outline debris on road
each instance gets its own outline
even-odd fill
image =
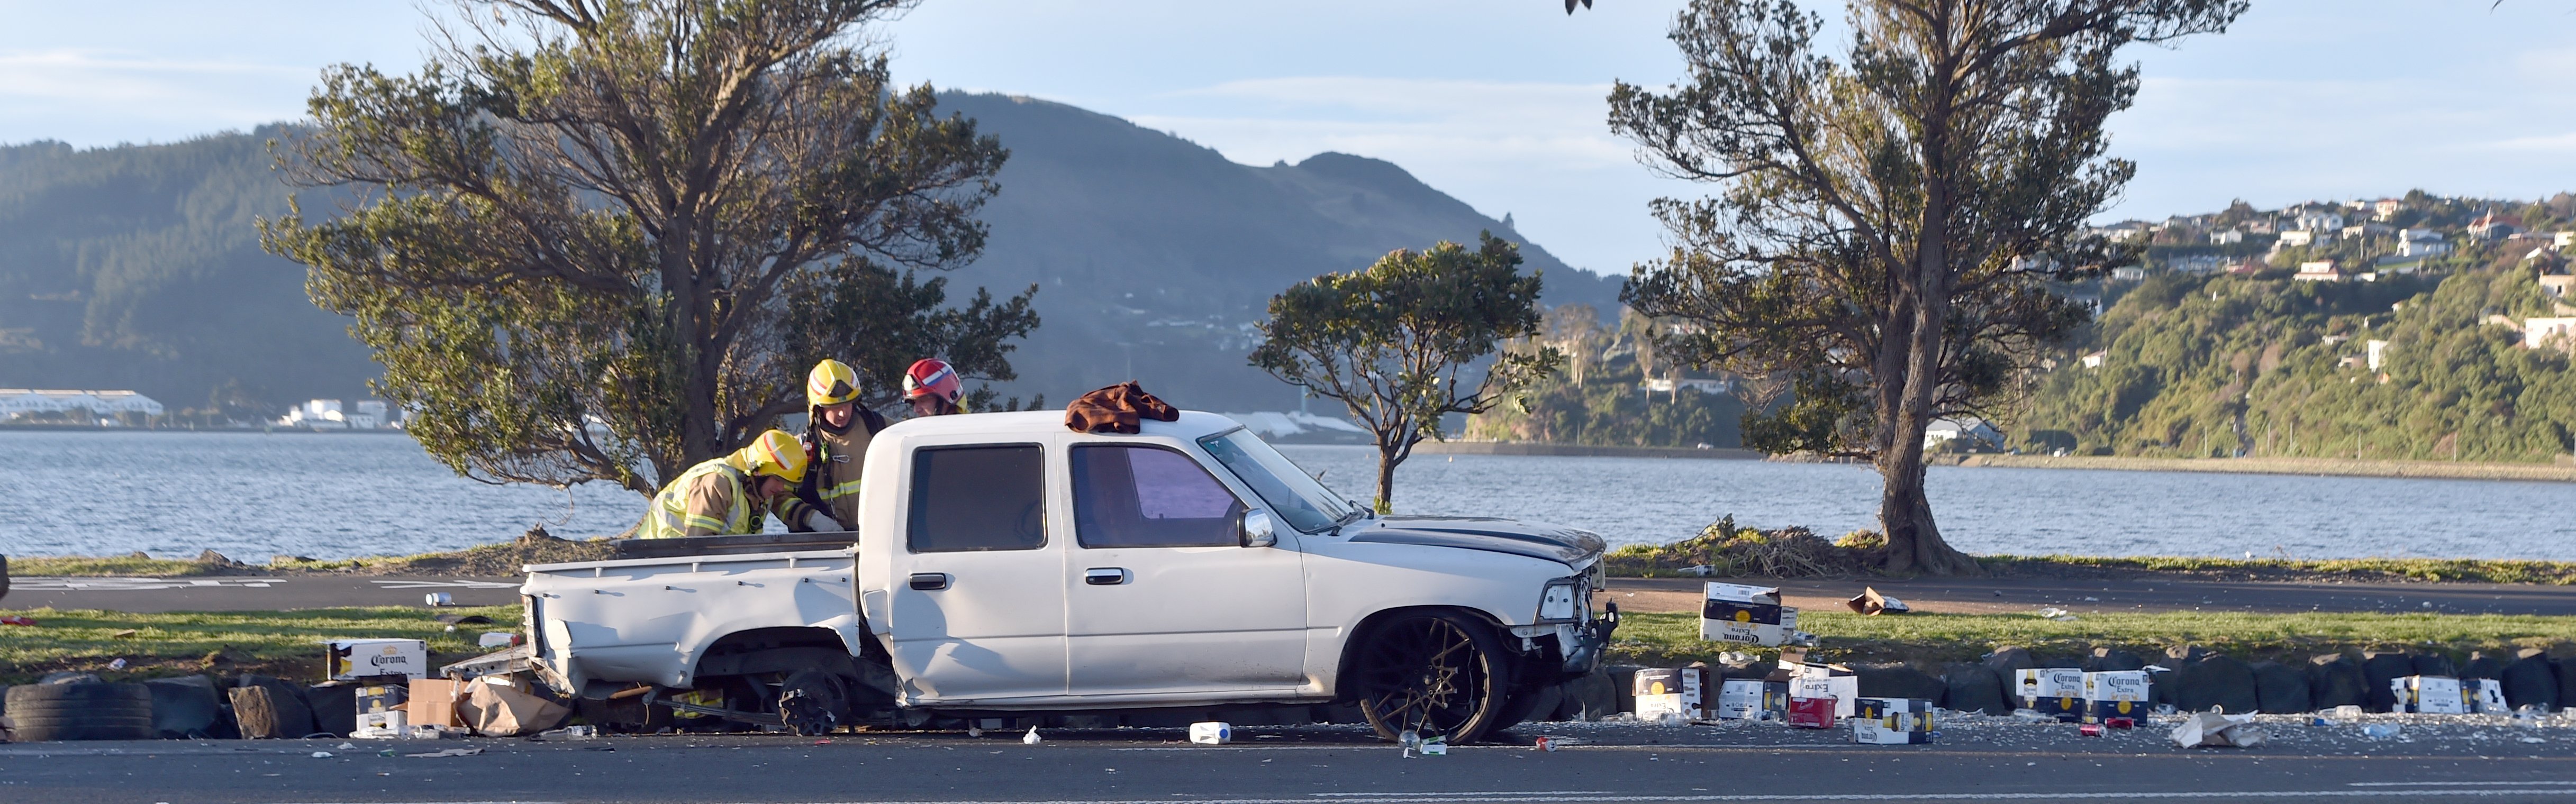
[[[404,754],[405,757],[418,758],[435,758],[473,756],[484,753],[484,748],[477,747],[473,748],[453,748],[430,752]]]

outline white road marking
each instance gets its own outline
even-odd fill
[[[1566,796],[1587,795],[1616,795],[1618,791],[1528,791],[1506,792],[1472,792],[1444,791],[1411,793],[1404,792],[1336,793],[1311,793],[1310,796],[1323,797],[1409,796],[1432,797],[1442,797],[1464,795],[1495,796],[1500,795]]]
[[[2453,781],[2449,782],[2367,782],[2347,783],[2348,786],[2359,787],[2433,786],[2494,786],[2517,785],[2576,785],[2576,781]]]
[[[500,582],[459,579],[449,580],[432,580],[401,579],[397,580],[370,580],[383,589],[458,588],[477,589],[498,589],[517,588],[521,586],[521,582]]]
[[[76,577],[39,577],[12,578],[12,591],[52,591],[109,592],[204,588],[268,588],[288,580],[283,578],[232,577],[224,578]]]
[[[2480,788],[2474,789],[2182,791],[2052,792],[2005,793],[2001,792],[1825,794],[1605,795],[1438,793],[1400,794],[1332,799],[1337,804],[1416,804],[1429,800],[1467,802],[1479,804],[1619,802],[1912,801],[2214,799],[2253,798],[2280,799],[2421,797],[2559,796],[2576,795],[2576,790],[2561,788]],[[1039,801],[967,800],[896,802],[844,802],[838,804],[1174,804],[1316,804],[1314,798],[1270,798],[1212,799],[1175,797],[1143,800],[1069,799]],[[407,802],[401,804],[443,804],[447,803]]]

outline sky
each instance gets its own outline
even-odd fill
[[[1618,275],[1665,248],[1646,207],[1654,197],[1703,195],[1707,188],[1653,176],[1603,123],[1612,81],[1661,87],[1681,78],[1679,58],[1664,35],[1683,0],[1601,0],[1569,17],[1558,0],[932,0],[874,31],[903,82],[1036,96],[1127,118],[1258,165],[1334,150],[1390,160],[1493,217],[1511,214],[1519,231],[1574,266]],[[2135,107],[2112,118],[2112,154],[2138,162],[2138,176],[2101,221],[2214,211],[2239,198],[2265,208],[2303,201],[2398,195],[2414,187],[2441,194],[2533,199],[2576,187],[2576,0],[2342,0],[2261,0],[2226,33],[2131,51],[2146,76]],[[299,117],[319,70],[346,61],[406,72],[420,64],[426,11],[407,0],[261,0],[76,3],[0,0],[0,128],[0,144],[52,139],[84,147],[170,141]],[[1837,19],[1840,3],[1806,0]]]

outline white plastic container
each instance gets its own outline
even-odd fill
[[[1189,738],[1193,744],[1211,745],[1226,744],[1232,742],[1231,724],[1223,722],[1208,721],[1192,723],[1189,727]]]

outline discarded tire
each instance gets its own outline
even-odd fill
[[[2172,697],[2175,707],[2185,712],[2204,712],[2218,706],[2230,714],[2256,711],[2260,706],[2255,677],[2250,666],[2239,660],[2221,654],[2210,654],[2196,661],[2187,661],[2172,674],[2175,687]]]
[[[2268,713],[2300,713],[2312,710],[2308,678],[2302,671],[2276,662],[2267,661],[2250,664],[2255,681],[2259,710]]]
[[[2562,704],[2557,676],[2558,669],[2545,654],[2536,651],[2505,666],[2498,678],[2509,706],[2516,707],[2538,705],[2550,710],[2557,710]]]
[[[142,684],[90,683],[15,685],[5,694],[16,740],[31,742],[86,740],[133,740],[154,738],[152,693]]]
[[[2450,656],[2439,654],[2417,654],[2410,657],[2414,670],[2413,675],[2456,678],[2462,677]]]
[[[1941,680],[1913,667],[1899,663],[1853,665],[1858,695],[1863,697],[1941,700],[1946,691],[1946,684]]]
[[[2096,647],[2084,661],[2080,668],[2088,672],[2119,671],[2131,671],[2144,669],[2146,662],[2138,655],[2130,651],[2107,647]]]
[[[199,675],[146,680],[142,685],[149,691],[154,735],[163,739],[211,738],[218,736],[222,719],[222,698],[211,677]]]
[[[244,739],[297,739],[315,732],[314,720],[300,688],[275,678],[244,673],[229,695],[236,721]]]
[[[2310,703],[2315,709],[2331,709],[2343,705],[2368,706],[2371,701],[2366,680],[2361,666],[2343,653],[2314,656],[2310,661],[2308,672]]]
[[[1946,669],[1943,679],[1946,689],[1946,708],[1956,711],[1978,711],[1993,715],[2010,715],[2013,709],[2002,693],[2002,685],[1991,668],[1983,664],[1955,663]]]
[[[2388,684],[2394,679],[2416,674],[2413,659],[2403,653],[2381,652],[2366,652],[2361,663],[2368,708],[2372,711],[2382,712],[2389,711],[2395,704],[2396,700]]]

